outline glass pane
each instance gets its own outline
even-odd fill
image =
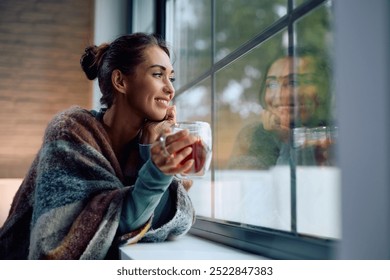
[[[280,18],[286,15],[287,9],[287,0],[247,0],[243,1],[229,0],[215,0],[215,43],[216,49],[215,60],[218,61],[227,55],[241,45],[268,27]]]
[[[177,111],[177,121],[205,121],[211,124],[211,110],[212,106],[211,89],[211,82],[209,78],[195,86],[176,97],[175,97],[174,101]],[[203,178],[193,178],[193,184],[189,192],[192,201],[196,210],[197,215],[208,217],[212,217],[212,189],[210,170]]]
[[[155,18],[153,13],[155,9],[154,0],[133,0],[132,25],[132,32],[139,32],[152,33],[154,32],[155,24]]]
[[[283,56],[286,52],[285,39],[287,31],[283,31],[216,73],[216,94],[215,153],[214,161],[215,167],[215,218],[253,225],[285,230],[290,230],[291,226],[290,203],[290,167],[285,164],[278,164],[278,160],[282,153],[282,143],[273,132],[265,129],[261,120],[261,116],[264,111],[264,105],[261,101],[261,94],[266,86],[265,81],[268,65],[273,62],[273,58]]]
[[[332,91],[332,65],[329,52],[332,48],[332,31],[330,27],[331,3],[327,1],[293,24],[294,48],[289,47],[287,30],[283,30],[220,70],[175,98],[178,120],[203,120],[211,123],[213,131],[213,161],[211,170],[204,179],[195,179],[190,194],[198,215],[236,223],[289,231],[296,231],[303,234],[334,238],[340,238],[340,172],[335,163],[335,147],[338,129],[334,112],[334,98]],[[173,20],[168,20],[168,41],[174,44],[174,65],[178,80],[177,88],[186,85],[211,69],[211,36],[212,24],[211,1],[168,0],[166,10],[171,11]],[[244,43],[268,28],[286,13],[286,0],[249,1],[215,0],[215,59],[221,59]],[[306,0],[299,0],[294,5],[303,4]]]
[[[311,1],[309,0],[293,0],[294,4],[294,7],[296,7],[306,2]]]
[[[211,5],[212,1],[206,0],[193,1],[191,0],[172,0],[167,3],[167,41],[174,46],[172,57],[176,74],[176,85],[177,89],[189,82],[193,81],[203,73],[210,69],[212,52],[211,41]]]
[[[332,48],[331,11],[331,2],[326,2],[295,23],[296,34],[295,63],[294,67],[297,73],[295,81],[296,96],[300,107],[295,115],[295,141],[295,156],[297,168],[297,230],[302,233],[320,236],[337,238],[341,237],[340,228],[340,173],[335,163],[335,146],[337,142],[337,127],[335,119],[334,99],[332,88],[332,61],[329,53]]]

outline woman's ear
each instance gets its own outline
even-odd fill
[[[126,92],[126,88],[125,77],[120,70],[116,69],[112,72],[111,78],[112,84],[115,89],[119,92],[121,93],[125,93]]]

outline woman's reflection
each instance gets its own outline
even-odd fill
[[[266,72],[265,80],[261,83],[260,102],[264,110],[260,114],[259,122],[244,127],[239,134],[233,149],[229,167],[237,169],[265,169],[278,164],[288,164],[293,160],[300,165],[327,165],[332,164],[333,153],[329,153],[332,142],[330,137],[332,122],[330,107],[332,102],[330,92],[329,69],[324,58],[317,53],[303,51],[297,56],[287,56],[279,58],[272,63]]]

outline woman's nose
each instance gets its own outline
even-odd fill
[[[291,100],[294,93],[293,94],[293,89],[291,87],[287,86],[282,86],[281,89],[281,97],[283,100],[287,100],[289,101]]]
[[[163,89],[164,93],[169,94],[171,99],[173,98],[175,94],[175,90],[171,81],[168,80],[165,84]]]
[[[292,88],[288,86],[281,84],[277,89],[274,95],[275,99],[279,100],[280,103],[284,105],[288,105],[292,104],[293,100],[294,93]]]

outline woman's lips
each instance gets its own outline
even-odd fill
[[[164,99],[160,98],[157,98],[155,99],[157,103],[164,106],[164,107],[168,107],[169,105],[169,100]]]

